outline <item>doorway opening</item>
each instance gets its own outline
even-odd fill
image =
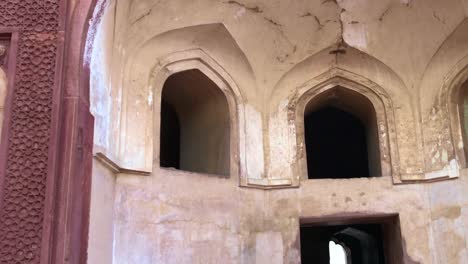
[[[365,219],[330,219],[323,222],[306,222],[301,224],[300,231],[301,257],[302,264],[314,263],[315,264],[349,264],[353,263],[366,264],[396,264],[401,263],[402,257],[401,236],[398,217],[397,215]]]
[[[230,119],[228,103],[226,97],[219,87],[199,70],[188,70],[171,75],[166,81],[162,90],[161,103],[160,153],[160,166],[173,168],[186,171],[229,176],[230,168]]]
[[[304,122],[308,175],[308,179],[335,178],[352,178],[376,176],[381,176],[380,154],[376,115],[372,103],[364,96],[351,90],[341,87],[336,87],[316,97],[306,105],[304,116]]]

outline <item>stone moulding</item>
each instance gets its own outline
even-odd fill
[[[273,189],[284,188],[299,187],[296,185],[294,185],[292,180],[290,179],[280,179],[260,178],[262,179],[247,178],[247,184],[244,186],[247,187],[262,189]]]

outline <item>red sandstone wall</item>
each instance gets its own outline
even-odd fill
[[[43,242],[43,233],[48,233],[44,225],[44,214],[46,207],[46,184],[52,171],[53,160],[48,160],[52,153],[50,146],[52,139],[53,98],[56,93],[60,74],[57,67],[61,51],[60,12],[59,0],[0,0],[0,31],[5,32],[18,32],[17,44],[13,41],[10,45],[18,47],[18,52],[11,61],[16,67],[16,71],[8,71],[8,80],[15,80],[10,87],[10,95],[7,101],[6,117],[12,117],[6,120],[5,127],[9,134],[8,140],[2,139],[3,148],[0,159],[7,161],[0,168],[0,263],[40,263],[42,245],[47,245],[47,241]]]

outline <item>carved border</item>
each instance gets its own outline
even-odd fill
[[[0,28],[0,34],[9,34],[9,46],[7,52],[8,58],[5,60],[8,64],[5,66],[7,79],[8,80],[7,87],[7,94],[5,99],[4,116],[0,141],[0,208],[4,208],[2,206],[3,200],[4,182],[6,175],[6,169],[8,153],[8,141],[11,125],[12,98],[14,93],[16,72],[16,68],[18,52],[19,32],[19,28]]]

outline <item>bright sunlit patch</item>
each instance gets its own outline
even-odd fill
[[[330,241],[329,243],[330,263],[331,264],[347,264],[347,258],[345,249],[340,245],[335,243],[334,241]]]

